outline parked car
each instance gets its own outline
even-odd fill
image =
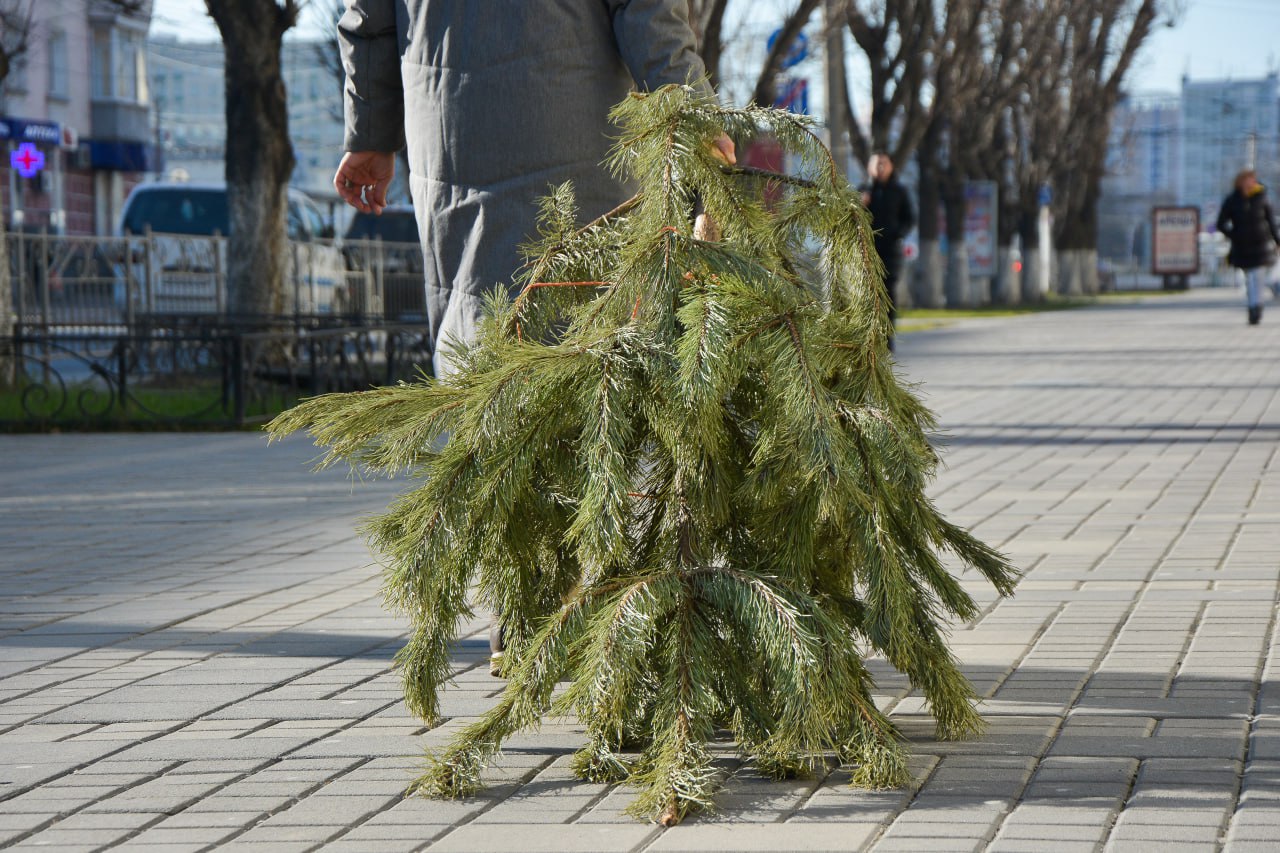
[[[380,273],[380,280],[375,280],[375,288],[381,286],[382,314],[392,321],[415,322],[425,320],[425,297],[424,262],[414,210],[410,205],[389,205],[380,215],[358,212],[352,218],[343,236],[343,254],[348,270],[354,273],[366,273],[373,277]]]
[[[355,241],[380,239],[384,242],[419,245],[419,234],[414,209],[409,205],[398,205],[388,205],[381,214],[355,212],[344,234],[344,241]]]
[[[151,233],[150,245],[132,244],[117,278],[117,305],[124,306],[128,277],[134,281],[134,309],[156,313],[197,314],[215,313],[226,309],[226,241],[211,238],[230,234],[226,186],[218,184],[155,183],[137,186],[126,201],[120,222],[120,235],[132,238]],[[286,261],[286,313],[327,314],[334,311],[346,288],[346,267],[340,252],[331,242],[332,232],[316,203],[300,191],[290,188],[287,194],[287,234],[290,248]]]

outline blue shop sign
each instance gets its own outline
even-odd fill
[[[0,117],[0,140],[10,140],[42,144],[59,145],[62,140],[60,125],[56,122],[38,121],[5,117]]]
[[[157,162],[155,145],[105,140],[85,140],[81,143],[88,145],[90,152],[91,168],[98,170],[129,172],[142,172],[155,171]]]

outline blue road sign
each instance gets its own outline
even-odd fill
[[[792,43],[787,53],[783,58],[781,68],[787,70],[802,62],[808,55],[808,39],[805,34],[799,33]],[[777,40],[783,32],[780,27],[770,35],[767,42],[767,50],[772,50]]]
[[[785,109],[797,114],[808,115],[809,111],[807,78],[788,78],[780,81],[779,92],[775,100],[774,106],[780,109]]]

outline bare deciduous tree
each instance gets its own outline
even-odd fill
[[[209,13],[221,32],[225,54],[226,118],[226,176],[229,212],[228,282],[234,312],[243,315],[280,315],[285,310],[286,234],[287,185],[296,162],[289,134],[285,87],[281,67],[282,36],[297,23],[300,7],[298,0],[204,0]]]
[[[1067,122],[1061,129],[1062,156],[1057,159],[1054,180],[1060,211],[1055,240],[1059,255],[1059,290],[1066,293],[1097,292],[1097,205],[1101,191],[1112,114],[1122,92],[1122,86],[1138,52],[1167,8],[1158,0],[1092,0],[1088,3],[1071,4],[1061,18],[1065,45],[1071,58],[1066,97]]]
[[[769,49],[753,90],[752,101],[757,104],[765,106],[772,105],[776,98],[776,87],[777,77],[781,73],[784,61],[799,35],[821,4],[822,0],[800,0],[795,9],[785,17],[779,29],[779,34]]]
[[[7,79],[14,64],[28,50],[34,5],[32,0],[0,0],[0,85]]]
[[[975,178],[994,182],[997,188],[997,273],[992,285],[992,300],[1006,303],[1016,300],[1010,280],[1009,255],[1019,191],[1011,167],[1018,141],[1013,122],[1013,107],[1025,98],[1029,84],[1049,71],[1055,54],[1048,44],[1055,36],[1053,16],[1045,12],[1067,0],[970,0],[974,26],[966,33],[970,43],[966,49],[953,50],[939,92],[967,92],[967,97],[948,96],[935,112],[935,124],[947,143],[939,148],[931,136],[929,157],[935,160],[930,183],[936,185],[945,207],[946,232],[952,252],[947,272],[946,303],[956,305],[976,301],[967,280],[968,262],[965,251],[967,202],[965,184]]]
[[[940,103],[922,141],[920,161],[922,274],[927,281],[938,229],[932,213],[941,198],[947,211],[946,226],[953,256],[946,288],[950,305],[968,300],[963,252],[966,181],[978,178],[996,181],[999,191],[999,246],[1006,261],[1014,234],[1021,233],[1027,285],[1031,284],[1033,268],[1040,260],[1036,222],[1041,186],[1054,185],[1064,293],[1096,290],[1097,210],[1111,115],[1134,57],[1160,17],[1173,11],[1167,0],[963,0],[950,6],[973,5],[982,15],[980,28],[966,36],[972,49],[953,49],[941,61],[933,95]],[[1024,285],[1018,293],[1003,266],[992,295],[999,301],[1038,297],[1037,287]]]

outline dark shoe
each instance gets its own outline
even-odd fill
[[[1257,325],[1260,321],[1262,313],[1262,309],[1261,306],[1249,306],[1248,311],[1248,321],[1249,325]]]

